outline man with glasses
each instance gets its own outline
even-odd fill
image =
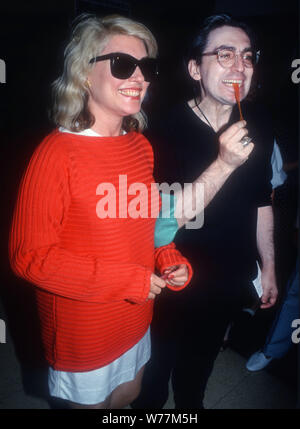
[[[237,22],[226,15],[209,17],[204,23],[190,51],[188,62],[188,70],[196,89],[195,97],[187,103],[177,106],[151,132],[150,141],[158,147],[156,154],[156,181],[161,182],[191,183],[212,164],[222,149],[218,141],[232,131],[231,125],[238,122],[241,116],[245,119],[248,134],[240,140],[242,149],[253,140],[254,148],[246,162],[234,171],[204,211],[204,226],[199,229],[180,228],[174,241],[193,266],[194,276],[191,286],[174,295],[165,291],[156,299],[152,327],[152,356],[144,375],[142,394],[132,406],[138,408],[163,408],[168,398],[168,384],[171,376],[174,394],[175,408],[203,408],[204,392],[228,325],[252,294],[257,298],[252,282],[261,276],[262,294],[260,300],[260,308],[268,308],[274,305],[277,295],[274,261],[273,234],[273,218],[271,204],[271,157],[274,139],[270,119],[261,107],[246,100],[251,91],[258,51],[252,32],[244,23]],[[237,104],[238,96],[242,102],[239,110]]]

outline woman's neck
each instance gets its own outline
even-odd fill
[[[97,106],[90,102],[89,108],[95,119],[95,122],[91,128],[94,131],[102,136],[110,136],[108,137],[118,136],[122,134],[122,128],[123,118],[118,115],[114,116],[109,112],[105,111],[105,109],[101,109]]]
[[[97,133],[102,136],[106,136],[111,137],[118,136],[122,134],[122,120],[120,123],[116,124],[108,124],[101,120],[101,122],[96,120],[91,129]]]

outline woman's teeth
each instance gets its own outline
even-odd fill
[[[139,90],[127,89],[121,90],[120,88],[119,92],[123,95],[133,97],[138,97],[140,95],[140,91]]]

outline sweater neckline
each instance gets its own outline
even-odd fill
[[[104,136],[94,131],[93,129],[89,128],[84,130],[80,132],[77,132],[71,131],[66,128],[61,126],[58,129],[60,132],[65,133],[71,134],[79,136],[98,137],[118,137],[123,136],[127,134],[127,132],[123,130],[122,134],[121,134],[118,136]]]
[[[101,142],[112,142],[116,143],[121,142],[125,142],[131,138],[135,132],[133,131],[128,132],[122,135],[116,136],[102,136],[91,130],[92,132],[85,130],[82,132],[78,133],[67,130],[65,131],[61,129],[63,127],[59,127],[61,128],[56,129],[56,133],[60,135],[63,135],[64,137],[69,139],[78,141],[79,140],[91,143],[94,142],[100,143]]]

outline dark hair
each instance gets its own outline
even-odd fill
[[[249,37],[252,49],[257,50],[257,40],[256,36],[250,27],[246,23],[240,22],[236,20],[228,15],[224,14],[217,15],[213,15],[205,19],[192,43],[187,56],[187,62],[191,59],[195,59],[199,64],[201,61],[202,55],[207,45],[210,32],[215,29],[224,26],[229,26],[239,28],[243,30],[247,35]]]

